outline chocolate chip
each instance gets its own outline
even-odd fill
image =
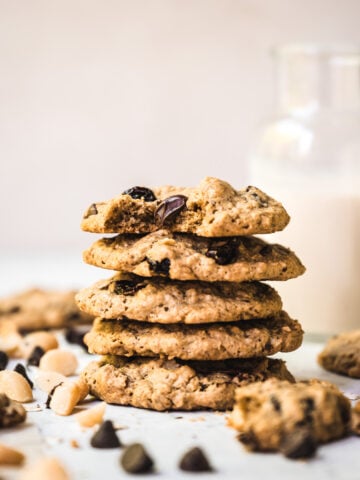
[[[21,311],[21,307],[18,305],[16,305],[12,307],[11,308],[8,312],[9,314],[13,314],[18,313]]]
[[[9,357],[8,359],[8,355],[5,352],[1,351],[0,352],[0,371],[5,369],[8,363]]]
[[[270,400],[273,406],[275,411],[280,412],[281,410],[281,405],[279,401],[275,396],[271,395],[270,398]]]
[[[260,249],[260,254],[263,256],[267,256],[271,254],[273,250],[273,246],[268,244],[264,246]]]
[[[136,186],[126,190],[121,194],[125,195],[125,194],[130,196],[134,199],[142,199],[146,202],[152,202],[156,200],[156,198],[152,190],[149,189],[145,187]]]
[[[226,265],[231,263],[235,261],[237,257],[238,253],[238,243],[236,239],[232,239],[227,241],[217,241],[213,242],[205,254],[208,258],[213,258],[217,264],[222,265]]]
[[[72,327],[65,329],[65,337],[66,339],[69,343],[78,345],[85,349],[87,351],[89,350],[84,342],[84,337],[86,333],[90,330],[86,327],[86,329],[76,329]]]
[[[337,402],[341,419],[344,425],[348,425],[351,419],[351,409],[348,403],[345,399],[339,398],[338,398]]]
[[[85,213],[83,218],[86,219],[91,216],[94,215],[98,214],[98,212],[96,204],[95,203],[91,205],[90,206],[86,212]]]
[[[62,382],[60,382],[52,388],[48,395],[47,399],[45,403],[46,408],[48,409],[50,408],[50,404],[53,396],[56,389],[64,383]]]
[[[164,275],[168,276],[169,275],[170,265],[171,265],[170,260],[166,258],[160,261],[153,261],[151,260],[147,257],[146,259],[149,265],[150,270],[155,273],[160,275]]]
[[[180,213],[186,206],[187,197],[183,195],[175,195],[167,198],[162,201],[157,208],[154,214],[155,220],[157,225],[162,226],[164,225],[164,223],[172,219]]]
[[[257,193],[251,193],[251,195],[257,202],[260,208],[261,207],[268,207],[268,202],[265,198],[261,198]]]
[[[5,393],[0,393],[0,408],[2,408],[6,407],[10,404],[10,400]]]
[[[127,296],[133,295],[138,291],[145,287],[147,285],[144,283],[139,282],[135,281],[123,280],[118,280],[110,283],[109,287],[108,285],[108,290],[112,293],[118,294],[119,295],[121,294]]]
[[[258,441],[254,433],[250,430],[251,431],[240,433],[237,438],[248,450],[253,451],[260,451]]]
[[[305,416],[306,416],[310,415],[313,411],[315,407],[315,404],[314,399],[310,397],[306,397],[306,398],[301,399],[301,403],[304,408],[304,412]]]
[[[23,376],[27,382],[28,382],[32,390],[33,386],[33,383],[28,376],[25,368],[23,364],[18,363],[13,370]]]
[[[141,444],[137,443],[128,446],[123,453],[121,460],[121,464],[125,471],[129,473],[144,473],[148,472],[152,470],[154,464],[152,459]]]
[[[40,346],[36,346],[33,350],[28,359],[27,365],[28,364],[29,365],[35,366],[39,366],[40,360],[43,355],[44,355],[45,351]]]
[[[209,463],[208,459],[200,448],[194,447],[185,453],[181,459],[179,465],[180,470],[195,472],[206,472],[213,471],[213,469]]]
[[[117,448],[121,446],[120,441],[114,429],[112,421],[106,419],[92,437],[90,442],[92,447],[97,448],[103,449],[112,448]]]
[[[288,458],[295,459],[304,458],[308,458],[314,456],[317,448],[317,444],[314,438],[309,429],[305,428],[306,429],[299,429],[288,434],[283,437],[280,447],[280,451]]]

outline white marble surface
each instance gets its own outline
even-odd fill
[[[107,406],[105,417],[124,428],[118,432],[121,440],[124,444],[137,441],[143,442],[156,463],[154,478],[169,479],[234,479],[254,480],[258,479],[295,480],[305,479],[312,480],[358,480],[360,470],[359,438],[353,437],[320,447],[316,457],[310,461],[291,461],[277,454],[251,454],[246,452],[235,438],[235,431],[226,426],[226,414],[204,412],[190,413],[160,413],[125,407]],[[35,402],[26,406],[30,409],[40,404],[41,410],[29,412],[27,421],[24,426],[0,432],[0,441],[21,449],[26,454],[28,464],[44,455],[54,455],[61,459],[74,480],[86,480],[130,478],[121,468],[119,462],[121,450],[95,450],[88,445],[93,429],[80,429],[73,416],[59,417],[44,408],[45,395],[35,390]],[[54,263],[54,255],[23,257],[9,255],[0,259],[2,267],[0,271],[0,294],[8,293],[16,287],[21,288],[34,284],[55,287],[82,285],[106,276],[108,272],[82,267],[80,257],[59,255]],[[298,379],[317,377],[333,381],[353,400],[360,396],[360,380],[352,380],[325,372],[317,366],[316,357],[323,343],[306,341],[298,351],[280,356],[288,361],[288,367]],[[209,474],[190,474],[179,471],[177,465],[180,457],[188,447],[200,445],[206,452],[217,472]],[[17,480],[19,471],[13,468],[0,468],[0,479],[5,480]],[[92,358],[76,346],[72,348],[79,354],[80,368]],[[76,449],[71,446],[71,440],[76,440],[81,448]],[[33,367],[29,376],[34,376],[37,369]],[[89,403],[80,408],[89,408]]]
[[[124,428],[117,433],[124,444],[139,441],[145,444],[156,463],[155,477],[166,479],[182,479],[199,478],[199,475],[180,472],[177,468],[178,459],[188,447],[199,445],[206,451],[217,473],[201,474],[200,479],[241,479],[252,480],[263,478],[286,479],[329,480],[333,479],[346,480],[357,479],[360,468],[360,456],[355,453],[360,448],[360,439],[355,437],[345,439],[319,448],[316,458],[308,462],[288,460],[277,454],[251,454],[246,452],[235,438],[236,432],[226,425],[226,414],[204,412],[188,413],[182,412],[160,413],[119,406],[106,406],[106,418]],[[71,475],[71,479],[82,480],[112,479],[129,477],[122,470],[119,463],[121,450],[97,450],[90,447],[89,442],[93,429],[80,429],[73,416],[65,417],[56,416],[53,412],[44,408],[45,395],[35,390],[35,402],[26,406],[30,410],[38,404],[42,411],[29,412],[27,422],[23,427],[7,430],[1,433],[1,442],[16,446],[26,453],[29,463],[40,456],[47,455],[55,455],[63,461]],[[334,381],[352,400],[360,395],[360,381],[352,380],[325,372],[316,365],[316,357],[322,345],[318,343],[306,342],[300,350],[281,357],[288,359],[288,366],[298,379],[315,377]],[[2,468],[1,473],[3,480],[15,480],[19,477],[16,469]],[[81,366],[87,363],[91,357],[81,352],[80,347],[72,347],[79,354]],[[76,449],[71,446],[71,440],[76,440],[81,448]],[[94,405],[92,401],[80,408],[88,408]],[[32,367],[31,376],[35,376],[36,368]]]

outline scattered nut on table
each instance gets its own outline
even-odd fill
[[[14,371],[4,370],[0,372],[0,392],[4,393],[11,399],[22,403],[31,402],[33,399],[32,391],[30,386],[27,380],[20,374]]]
[[[53,388],[61,383],[66,381],[67,378],[62,374],[57,372],[49,371],[39,372],[37,376],[35,377],[34,382],[37,388],[49,394]]]
[[[23,453],[15,449],[3,444],[0,444],[0,465],[10,465],[15,466],[20,465],[24,462],[25,457]]]
[[[53,333],[45,331],[34,332],[29,334],[24,337],[20,346],[20,350],[22,355],[25,359],[29,358],[29,357],[36,346],[40,347],[46,352],[58,348],[59,345],[57,339]]]
[[[48,457],[50,458],[43,458],[34,464],[25,469],[20,477],[20,480],[69,480],[70,478],[63,466],[56,458]]]
[[[60,349],[55,349],[49,351],[44,354],[40,360],[39,366],[40,370],[45,371],[52,371],[60,373],[66,376],[74,375],[78,366],[78,361],[75,355],[71,351]]]
[[[106,407],[106,403],[103,402],[89,409],[88,409],[81,412],[76,415],[76,419],[82,427],[91,427],[97,424],[102,423],[105,412]]]
[[[56,414],[64,416],[70,415],[79,401],[80,397],[80,390],[78,386],[75,382],[66,381],[66,382],[61,384],[53,389],[53,393],[50,393],[51,398],[49,404],[50,407]]]

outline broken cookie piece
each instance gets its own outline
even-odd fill
[[[19,403],[8,398],[4,393],[0,393],[0,428],[5,428],[13,426],[20,423],[24,422],[26,418],[26,411],[23,406]]]
[[[256,383],[237,389],[235,396],[235,403],[230,422],[232,426],[241,432],[239,439],[250,451],[280,451],[289,458],[306,458],[314,455],[317,444],[324,443],[343,437],[347,433],[350,420],[350,403],[337,387],[328,382],[313,380],[292,384],[274,379],[270,379],[262,383]]]

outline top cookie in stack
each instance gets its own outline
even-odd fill
[[[300,324],[282,311],[282,302],[276,291],[258,280],[286,280],[302,274],[305,269],[293,252],[279,245],[273,245],[250,235],[269,233],[283,229],[290,219],[282,205],[253,186],[236,192],[229,184],[215,178],[205,178],[197,188],[162,187],[158,188],[133,187],[110,201],[92,204],[85,214],[82,224],[83,230],[98,233],[117,233],[116,237],[99,240],[84,252],[84,260],[93,265],[119,271],[116,275],[80,292],[77,296],[78,305],[84,311],[98,317],[85,340],[91,352],[106,355],[100,362],[93,362],[82,372],[93,393],[108,402],[161,410],[210,408],[225,409],[232,407],[234,390],[237,386],[272,377],[294,380],[282,361],[265,357],[280,351],[292,351],[300,346],[303,334]]]

